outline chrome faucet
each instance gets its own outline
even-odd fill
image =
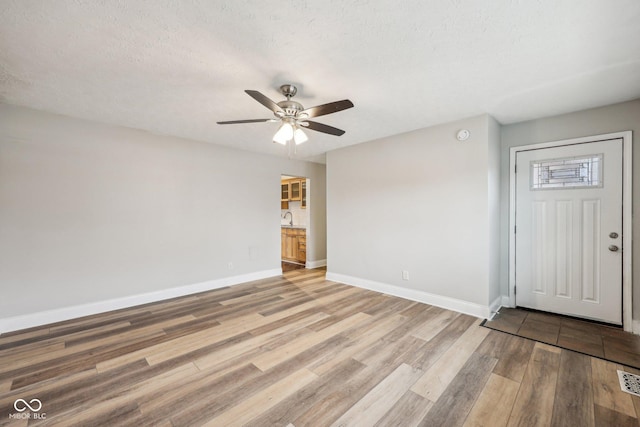
[[[283,216],[282,218],[286,220],[286,215],[289,214],[290,216],[290,220],[289,225],[291,226],[293,225],[293,221],[292,214],[290,211],[287,211]]]

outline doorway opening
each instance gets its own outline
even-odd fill
[[[306,177],[287,175],[281,175],[281,213],[280,217],[281,241],[281,263],[283,271],[306,268],[307,260],[307,246],[310,233],[310,182]]]
[[[519,306],[622,325],[626,331],[632,331],[631,271],[632,267],[631,226],[632,198],[632,155],[631,132],[619,132],[610,134],[515,147],[510,150],[510,218],[509,265],[509,303],[511,307]]]

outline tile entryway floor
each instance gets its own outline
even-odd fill
[[[517,308],[513,309],[502,307],[492,320],[484,322],[483,326],[522,337],[549,344],[640,369],[640,336],[625,332],[620,328],[548,313],[533,311]]]

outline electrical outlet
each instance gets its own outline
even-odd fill
[[[235,267],[234,266],[232,262],[230,260],[228,263],[228,269],[231,270]]]
[[[402,279],[408,281],[409,279],[409,272],[405,270],[403,270],[402,273]]]

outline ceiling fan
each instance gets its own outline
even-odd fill
[[[300,103],[290,100],[297,94],[297,88],[290,84],[280,85],[280,90],[287,99],[276,103],[258,91],[252,90],[244,90],[247,94],[266,107],[274,113],[276,119],[254,119],[216,122],[220,124],[236,124],[266,122],[281,122],[282,124],[274,136],[273,141],[285,145],[293,139],[296,145],[305,142],[308,138],[302,129],[308,129],[337,136],[343,135],[346,131],[327,125],[309,120],[311,118],[337,112],[353,107],[355,105],[349,100],[343,100],[329,103],[305,109]]]

